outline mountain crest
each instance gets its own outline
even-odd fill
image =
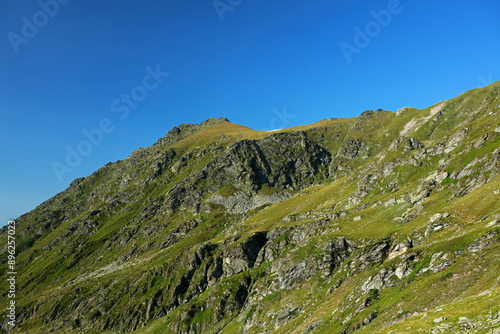
[[[91,175],[74,181],[69,188],[17,219],[17,327],[12,330],[5,321],[1,330],[16,333],[136,332],[141,333],[380,333],[417,331],[466,333],[471,328],[484,333],[499,329],[500,181],[500,82],[421,110],[409,108],[394,113],[378,109],[350,119],[331,119],[275,132],[255,131],[222,118],[176,126],[152,146],[135,151],[129,158],[106,165]],[[8,290],[8,229],[3,227],[0,234],[0,285],[3,296]],[[6,298],[0,302],[0,316],[6,320]]]

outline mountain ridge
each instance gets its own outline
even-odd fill
[[[19,298],[18,332],[93,332],[256,333],[267,332],[288,333],[304,331],[334,333],[402,331],[412,325],[431,331],[465,331],[467,326],[486,331],[498,327],[499,274],[500,142],[500,81],[482,89],[473,90],[423,109],[405,108],[395,113],[379,109],[366,111],[356,118],[322,120],[313,124],[269,132],[253,130],[222,119],[209,119],[199,124],[180,124],[151,146],[134,151],[127,159],[107,164],[87,177],[74,180],[68,188],[17,219],[18,289],[24,297]],[[6,227],[0,233],[0,276],[6,276]],[[444,314],[457,320],[434,322],[428,312],[445,304]],[[459,306],[466,300],[477,304],[478,313]],[[423,290],[436,292],[431,296],[421,297]],[[469,317],[461,326],[458,314]],[[484,285],[491,292],[479,296]],[[5,321],[1,330],[10,329]],[[1,292],[7,287],[2,279]]]

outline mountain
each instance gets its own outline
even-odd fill
[[[223,119],[209,119],[200,124],[183,124],[174,128],[151,147],[138,149],[127,159],[108,164],[86,178],[75,179],[67,189],[16,220],[16,328],[9,326],[9,280],[8,226],[0,233],[0,314],[3,332],[24,333],[263,333],[446,333],[500,333],[500,81],[422,110],[407,107],[397,111],[369,110],[351,119],[328,119],[309,125],[272,132],[255,131]]]

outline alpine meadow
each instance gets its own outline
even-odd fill
[[[325,119],[312,124],[275,131],[256,131],[221,118],[176,126],[150,147],[138,149],[127,159],[107,164],[88,177],[77,179],[64,191],[15,220],[17,261],[16,294],[17,325],[11,333],[409,333],[499,333],[500,323],[500,81],[481,89],[476,89],[424,109],[404,108],[397,111],[368,110],[353,118]],[[8,319],[9,261],[8,245],[9,227],[5,225],[0,234],[1,318]],[[2,331],[12,329],[5,319]]]

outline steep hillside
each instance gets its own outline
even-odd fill
[[[255,131],[223,119],[210,119],[198,125],[184,124],[174,128],[151,147],[139,149],[127,159],[107,164],[90,176],[73,181],[69,188],[16,220],[16,289],[17,325],[14,329],[7,323],[8,267],[7,226],[0,233],[0,314],[3,332],[24,333],[264,333],[421,333],[500,333],[500,81],[422,110],[404,108],[395,113],[382,110],[366,111],[354,119],[327,119],[314,124],[272,132]]]

